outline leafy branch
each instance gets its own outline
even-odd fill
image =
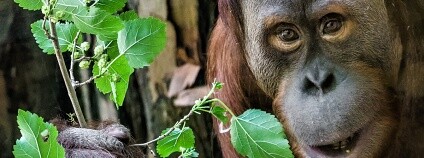
[[[78,62],[83,60],[81,59],[85,59],[83,58],[82,58],[75,60],[75,53],[76,47],[79,37],[81,33],[81,31],[78,31],[77,34],[74,39],[73,42],[71,50],[72,50],[71,53],[71,60],[69,72],[70,74],[70,78],[73,84],[74,89],[76,87],[75,83],[74,70],[74,65]]]
[[[140,19],[135,12],[125,12],[121,14],[115,14],[124,6],[127,0],[111,1],[100,0],[93,3],[91,0],[78,1],[72,0],[15,0],[19,5],[25,9],[34,10],[40,10],[44,15],[44,19],[31,24],[32,31],[38,45],[46,54],[55,54],[67,89],[68,94],[77,117],[79,123],[81,127],[87,127],[85,119],[79,104],[75,89],[79,87],[94,82],[101,93],[110,94],[110,99],[116,103],[117,107],[122,105],[128,88],[129,76],[134,72],[134,68],[140,68],[149,65],[153,60],[163,49],[166,41],[165,24],[159,20],[154,18],[146,18]],[[89,79],[80,82],[75,77],[74,72],[76,63],[82,69],[87,69],[91,67],[93,75]],[[95,42],[94,55],[89,56],[90,47],[90,43],[83,40],[82,35],[95,35],[97,38],[93,40]],[[62,52],[71,52],[71,58],[69,70],[68,70],[64,61]]]
[[[189,112],[171,128],[164,130],[160,136],[148,142],[140,144],[134,144],[130,146],[147,146],[157,141],[157,151],[161,157],[166,157],[175,152],[181,152],[181,157],[197,157],[197,153],[194,148],[194,136],[190,128],[185,126],[186,122],[194,113],[199,114],[203,112],[211,114],[224,124],[229,122],[227,111],[230,115],[231,121],[229,130],[231,135],[231,141],[234,147],[241,155],[249,157],[269,157],[280,158],[293,157],[290,147],[281,125],[275,116],[259,110],[253,109],[245,111],[242,115],[236,116],[226,104],[217,98],[209,99],[215,92],[223,87],[223,84],[219,82],[214,82],[208,94],[201,99],[197,100]]]
[[[206,104],[210,102],[206,100],[209,98],[210,98],[216,88],[220,86],[220,83],[216,82],[212,84],[212,87],[208,94],[202,99],[196,101],[195,105],[193,105],[190,111],[182,118],[178,121],[170,128],[164,133],[158,137],[152,140],[145,143],[139,144],[133,144],[130,146],[141,146],[143,147],[158,141],[164,138],[170,134],[171,134],[171,132],[178,128],[188,120],[190,116],[191,116],[195,113],[198,113],[204,109]]]
[[[79,123],[82,128],[86,128],[87,124],[82,111],[77,97],[76,92],[69,76],[64,59],[59,47],[59,43],[55,26],[56,26],[54,22],[50,20],[48,20],[50,28],[50,35],[46,36],[52,41],[54,49],[55,54],[59,65],[60,71],[64,80],[68,94],[72,104]],[[48,15],[45,15],[45,16],[42,27],[45,32],[49,32],[45,26],[46,16]],[[51,5],[53,4],[48,4]]]

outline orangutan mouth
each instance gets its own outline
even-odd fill
[[[350,154],[355,146],[360,136],[360,132],[355,132],[354,134],[344,139],[331,144],[316,146],[310,146],[311,152],[309,152],[309,154],[314,155],[318,157],[323,157],[321,156],[328,157],[344,157]]]

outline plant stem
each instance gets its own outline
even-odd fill
[[[185,126],[185,122],[190,116],[199,111],[210,112],[205,110],[204,111],[203,105],[204,105],[213,101],[219,102],[221,104],[229,111],[232,116],[235,116],[233,112],[221,101],[218,99],[207,100],[214,92],[216,87],[216,83],[214,83],[211,89],[207,95],[197,102],[195,104],[189,112],[188,114],[187,114],[181,119],[172,127],[165,133],[154,139],[145,143],[139,144],[133,144],[129,146],[142,146],[144,147],[149,145],[150,144],[160,140],[164,138],[170,134],[173,131],[184,123],[184,127]],[[119,56],[112,62],[113,63]],[[108,65],[108,66],[109,67],[111,64]]]
[[[102,69],[98,70],[101,72],[99,74],[91,77],[87,80],[79,83],[74,82],[74,87],[79,87],[89,83],[98,78],[102,77],[106,72],[113,64],[116,61],[125,54],[120,54],[116,57],[104,68],[106,71],[102,71]]]
[[[129,146],[148,146],[150,144],[160,140],[166,137],[167,136],[173,131],[177,128],[183,123],[194,113],[195,109],[196,108],[192,108],[188,114],[186,115],[181,119],[172,127],[165,133],[154,139],[148,142],[140,144],[133,144]]]
[[[80,127],[84,128],[88,127],[86,122],[80,106],[78,100],[75,90],[72,85],[70,77],[67,71],[67,70],[62,53],[60,50],[56,32],[55,23],[54,23],[49,20],[50,33],[50,37],[49,37],[52,42],[54,47],[55,53],[59,66],[61,73],[65,83],[68,94],[72,104],[79,123]]]
[[[73,87],[75,88],[75,83],[74,85],[75,79],[73,71],[75,62],[74,55],[76,49],[76,45],[78,40],[79,34],[80,36],[80,31],[78,31],[76,36],[75,37],[73,42],[73,46],[71,56],[71,62],[69,71],[70,77],[71,82]]]
[[[236,117],[236,116],[231,110],[225,103],[218,99],[215,98],[210,100],[212,102],[217,102],[225,108],[231,115],[231,116]]]

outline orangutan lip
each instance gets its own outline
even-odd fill
[[[332,144],[316,146],[310,146],[310,150],[311,149],[313,153],[321,155],[333,156],[336,157],[346,155],[350,153],[355,146],[360,136],[360,132],[357,132],[345,139]]]

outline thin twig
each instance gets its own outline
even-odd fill
[[[82,86],[91,82],[95,79],[102,77],[108,70],[112,65],[115,62],[123,55],[125,54],[120,54],[116,57],[110,62],[109,63],[106,67],[99,70],[100,72],[101,73],[95,76],[90,77],[89,79],[83,82],[79,83],[74,83],[74,87],[78,87]],[[103,69],[107,70],[105,71],[101,70]]]
[[[43,20],[42,27],[42,29],[47,37],[47,38],[52,40],[56,40],[55,37],[52,37],[49,32],[47,28],[46,27],[47,16],[45,16]]]
[[[184,122],[194,113],[196,113],[196,109],[197,110],[202,107],[205,103],[208,103],[207,100],[214,92],[215,88],[216,88],[216,84],[213,84],[211,89],[209,92],[203,99],[199,100],[201,102],[197,102],[192,108],[187,115],[186,115],[181,119],[172,127],[165,133],[154,139],[145,143],[139,144],[133,144],[129,146],[140,146],[144,147],[149,145],[164,138],[177,128],[181,126],[182,123],[186,123]],[[224,104],[221,102],[220,102],[220,103]]]
[[[190,110],[190,112],[181,119],[172,127],[165,133],[158,137],[152,140],[145,143],[139,144],[133,144],[129,146],[140,146],[144,147],[149,145],[150,144],[160,140],[167,136],[173,131],[177,128],[183,123],[194,113],[195,109],[196,108],[192,108],[192,110]]]
[[[69,72],[71,81],[72,83],[73,88],[75,89],[75,80],[73,71],[75,62],[76,62],[74,58],[74,55],[76,48],[77,41],[79,37],[80,33],[80,31],[78,31],[76,36],[75,37],[73,42],[73,46],[71,56],[71,60]]]
[[[75,59],[74,61],[75,63],[80,62],[83,60],[91,60],[95,58],[91,57],[84,56],[78,59]]]
[[[75,90],[72,85],[71,80],[67,71],[67,70],[62,54],[59,47],[59,43],[57,39],[57,34],[55,26],[55,24],[49,20],[50,31],[50,35],[49,39],[52,40],[52,41],[57,59],[61,73],[65,83],[68,94],[72,104],[79,123],[82,128],[86,128],[87,127],[87,123],[86,122],[80,106],[78,100]],[[45,32],[48,29],[44,29]]]
[[[80,87],[91,82],[96,79],[101,77],[103,75],[95,75],[97,76],[93,76],[86,80],[87,81],[81,82],[82,83],[76,82],[74,83],[74,87]]]

